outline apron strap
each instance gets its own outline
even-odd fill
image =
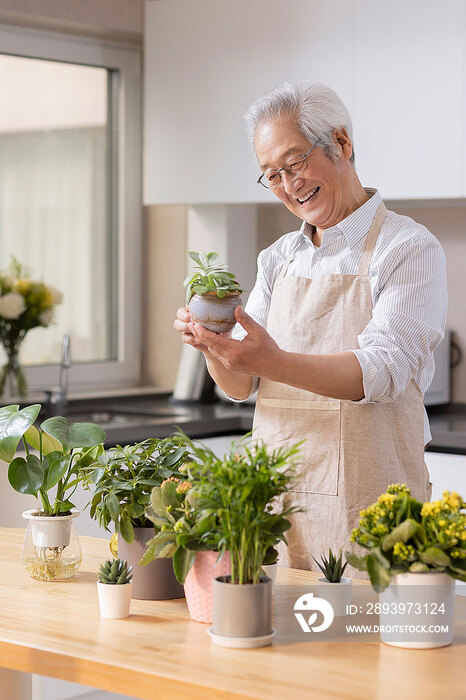
[[[294,254],[292,253],[286,258],[285,262],[280,270],[279,274],[277,279],[281,279],[285,277],[288,268],[290,263],[294,260]]]
[[[357,274],[361,276],[367,276],[369,271],[369,267],[377,239],[387,214],[387,210],[383,202],[379,206],[367,234],[366,239]]]

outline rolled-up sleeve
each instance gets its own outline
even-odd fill
[[[366,327],[358,337],[359,349],[353,350],[360,364],[363,377],[364,397],[360,402],[388,402],[397,398],[406,388],[411,380],[423,369],[429,384],[434,372],[433,352],[444,336],[447,306],[446,260],[440,245],[433,235],[426,230],[394,251],[378,276],[378,282],[372,318]],[[420,390],[425,391],[428,385]]]

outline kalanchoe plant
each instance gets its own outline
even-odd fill
[[[215,292],[219,298],[224,298],[228,292],[241,292],[246,290],[241,289],[236,279],[236,275],[226,270],[226,265],[215,263],[219,255],[215,252],[211,252],[207,254],[203,252],[198,253],[193,251],[188,251],[187,254],[197,265],[195,270],[188,275],[183,284],[186,288],[186,303],[188,303],[194,294],[202,295],[208,292]]]
[[[331,548],[329,548],[328,556],[322,555],[321,558],[322,563],[318,562],[313,556],[315,562],[322,572],[329,583],[340,583],[347,564],[347,561],[344,565],[342,562],[342,552],[340,552],[338,558],[334,555]]]
[[[422,573],[427,572],[443,572],[455,579],[466,581],[466,503],[457,493],[445,491],[442,499],[432,502],[422,503],[411,497],[409,488],[405,485],[393,484],[380,496],[375,504],[360,512],[359,526],[353,530],[351,539],[367,549],[370,553],[363,557],[347,552],[346,558],[350,565],[368,572],[373,585],[378,591],[382,591],[389,585],[392,575],[404,572]]]
[[[41,404],[35,404],[19,410],[19,405],[12,405],[0,408],[0,459],[9,463],[8,478],[13,488],[20,493],[33,495],[40,499],[42,506],[42,513],[48,515],[58,515],[67,513],[75,506],[70,500],[79,483],[87,483],[87,468],[100,455],[104,453],[103,443],[107,436],[101,427],[92,423],[69,423],[66,418],[58,416],[44,420],[38,428],[34,423],[40,412]],[[26,457],[15,455],[20,439],[26,453]],[[50,495],[50,491],[56,487],[54,500]]]
[[[156,486],[160,486],[165,479],[172,477],[182,480],[186,478],[180,471],[180,467],[191,458],[184,440],[180,435],[161,439],[150,439],[131,445],[115,447],[106,454],[100,455],[93,465],[90,480],[97,486],[90,502],[90,515],[97,520],[101,526],[108,530],[109,524],[113,522],[115,529],[129,544],[134,540],[134,527],[149,527],[153,525],[144,513],[150,502],[151,491]]]
[[[105,561],[100,567],[99,572],[99,582],[106,584],[123,585],[131,582],[132,578],[132,566],[128,567],[127,560],[122,560],[118,559],[109,560]]]

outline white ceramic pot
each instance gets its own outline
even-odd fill
[[[23,518],[30,521],[32,540],[35,547],[46,548],[65,547],[69,545],[72,525],[72,519],[78,517],[80,513],[77,509],[73,509],[69,515],[55,516],[51,516],[35,515],[38,509],[33,509],[22,513]]]
[[[341,617],[347,615],[347,606],[351,603],[352,580],[347,577],[342,577],[340,583],[331,583],[325,578],[318,578],[318,595],[329,602],[332,606],[334,613],[334,617]]]
[[[263,565],[262,568],[266,576],[272,580],[272,596],[274,593],[278,566],[278,562],[273,564],[267,565]]]
[[[422,649],[442,647],[451,644],[453,640],[455,588],[455,581],[446,574],[433,572],[419,573],[407,572],[393,576],[389,586],[379,595],[380,611],[380,640],[386,644],[406,648]]]
[[[232,329],[236,322],[234,316],[234,311],[237,305],[241,305],[242,301],[240,293],[236,292],[227,293],[225,297],[219,298],[215,292],[208,292],[202,295],[194,294],[188,305],[191,313],[191,317],[193,321],[200,324],[210,331],[218,333],[226,332]]]
[[[108,584],[98,581],[97,584],[98,595],[101,617],[109,619],[121,619],[129,616],[132,591],[132,581],[125,584]]]

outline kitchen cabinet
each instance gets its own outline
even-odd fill
[[[464,498],[466,498],[466,455],[452,454],[433,452],[427,451],[425,454],[425,460],[433,487],[432,494],[432,500],[439,500],[445,490],[456,491]]]
[[[309,81],[326,83],[340,95],[353,117],[357,169],[364,184],[377,187],[385,199],[442,198],[466,196],[466,172],[463,166],[466,150],[464,111],[466,101],[464,44],[466,37],[466,0],[451,0],[447,3],[425,0],[386,2],[382,0],[333,0],[323,3],[318,0],[239,0],[220,3],[216,0],[164,0],[146,3],[144,105],[144,204],[198,204],[264,202],[276,201],[271,193],[256,185],[257,166],[244,132],[242,116],[252,100],[284,81]]]

